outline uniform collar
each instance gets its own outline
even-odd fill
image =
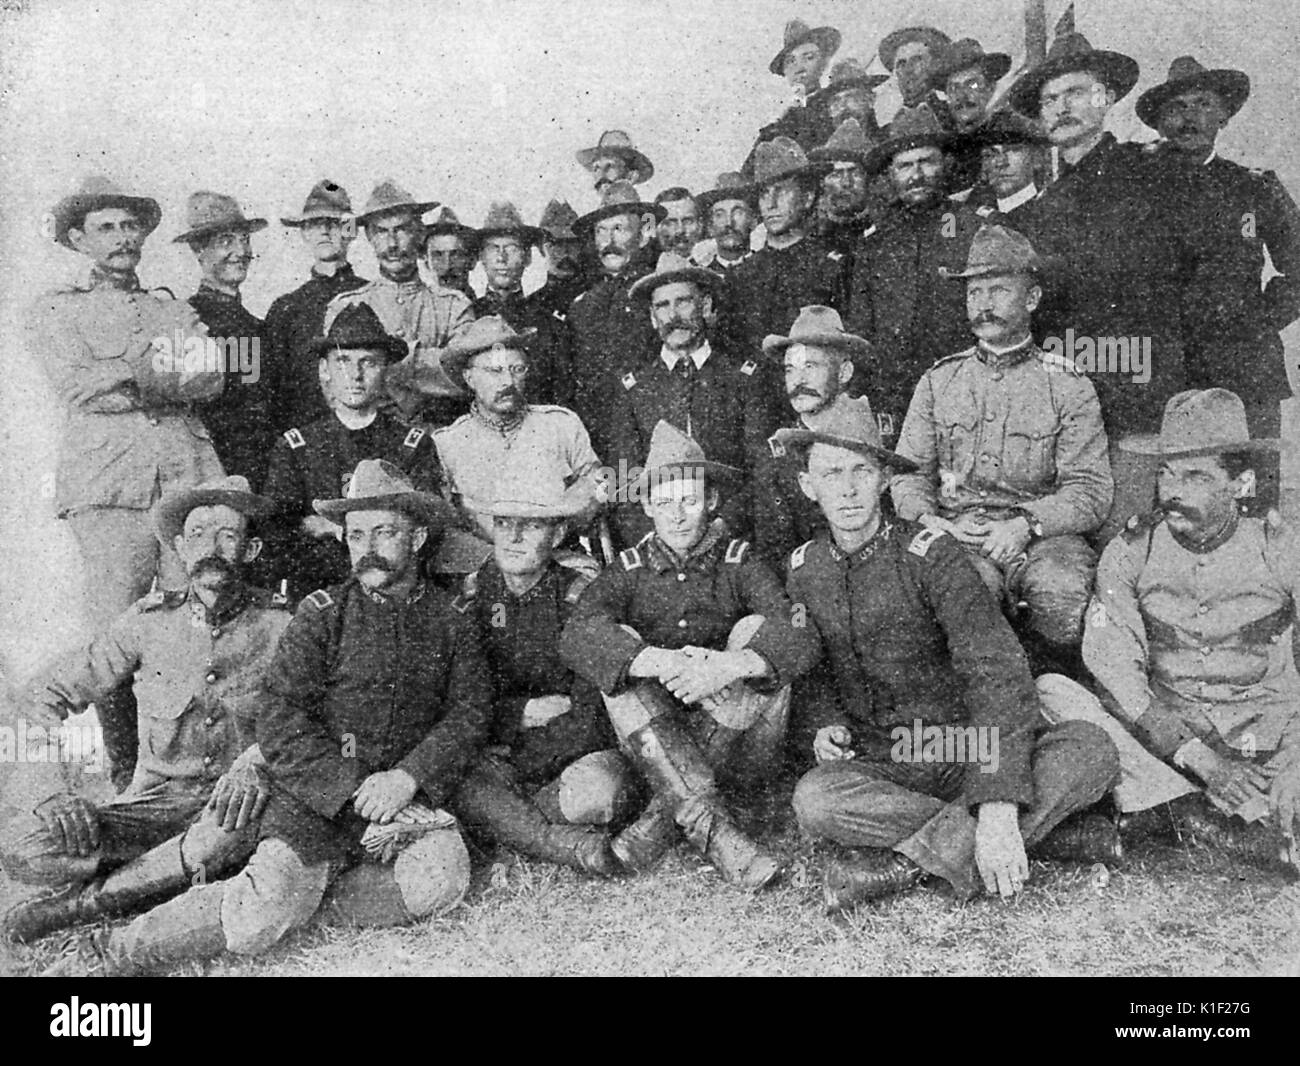
[[[835,543],[832,535],[827,534],[829,550],[832,558],[838,563],[846,566],[864,561],[876,553],[879,548],[887,542],[893,530],[892,523],[882,518],[880,526],[867,543],[852,553],[844,553]]]
[[[711,354],[711,346],[706,338],[697,349],[688,354],[696,370],[701,370]],[[659,355],[661,360],[669,371],[674,371],[681,359],[687,356],[669,351],[666,347],[662,347]]]
[[[657,573],[669,570],[707,569],[714,554],[725,536],[725,528],[720,520],[714,520],[702,539],[684,558],[667,546],[656,534],[652,534],[646,542],[646,552],[649,564]]]
[[[311,277],[316,280],[327,283],[345,279],[349,280],[355,276],[351,263],[345,262],[331,274],[327,274],[320,272],[313,266],[311,273]]]
[[[218,303],[241,304],[241,298],[238,292],[234,294],[225,293],[213,287],[206,281],[201,281],[198,290],[198,295],[208,300]]]
[[[413,278],[400,282],[394,281],[381,274],[377,280],[381,284],[388,286],[404,294],[415,293],[428,288],[420,277],[417,271]]]
[[[423,598],[427,589],[427,583],[423,580],[419,580],[409,595],[399,601],[393,596],[378,590],[372,589],[357,581],[357,585],[366,596],[373,602],[380,605],[388,605],[393,604],[408,605],[416,603]]]
[[[1038,188],[1032,180],[1030,183],[1018,191],[1005,198],[997,198],[996,202],[998,211],[1005,214],[1034,199],[1038,194]]]
[[[96,265],[92,265],[85,277],[82,286],[85,290],[103,289],[113,289],[126,292],[137,292],[142,290],[136,272],[124,275],[115,274],[104,271]]]
[[[1000,350],[987,346],[983,341],[976,343],[976,357],[983,363],[991,367],[1000,369],[1016,365],[1026,360],[1034,349],[1033,335],[1027,335],[1023,341],[1012,347]]]
[[[1222,530],[1208,541],[1202,542],[1196,542],[1181,536],[1169,528],[1170,535],[1179,546],[1194,554],[1209,554],[1225,544],[1235,535],[1239,526],[1239,515],[1235,508]]]
[[[185,597],[188,601],[192,617],[198,625],[222,626],[233,620],[255,601],[254,589],[242,581],[236,580],[228,586],[224,594],[219,595],[213,607],[209,608],[194,592],[192,587],[185,589]]]
[[[518,429],[522,424],[530,409],[528,404],[523,405],[516,415],[504,416],[495,415],[482,409],[476,400],[471,403],[471,415],[481,424],[504,436]]]

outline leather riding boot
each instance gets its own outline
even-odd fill
[[[53,894],[22,901],[9,910],[3,918],[3,929],[7,939],[26,944],[52,932],[74,925],[127,914],[154,900],[188,888],[190,878],[183,864],[181,848],[182,834],[168,840],[103,877],[90,882],[68,886]]]
[[[94,702],[101,730],[105,756],[108,761],[110,782],[116,792],[121,793],[131,783],[135,770],[139,743],[137,702],[132,683],[128,681],[120,685],[105,697]]]
[[[780,871],[780,862],[739,831],[727,814],[717,793],[712,769],[700,748],[672,716],[658,716],[628,737],[627,746],[632,757],[694,847],[708,858],[727,880],[755,890],[766,884]]]
[[[621,864],[611,850],[608,832],[594,827],[552,823],[532,800],[517,789],[505,774],[485,761],[471,771],[462,782],[453,804],[465,825],[526,856],[572,867],[597,876],[612,877],[622,872]]]
[[[1221,853],[1231,858],[1264,868],[1286,869],[1286,841],[1273,819],[1263,822],[1248,823],[1220,812],[1201,797],[1194,797],[1200,801],[1183,805],[1175,813],[1175,827],[1181,839]]]
[[[1097,813],[1081,814],[1068,818],[1031,849],[1031,854],[1037,858],[1073,862],[1118,865],[1123,861],[1123,848],[1119,830],[1111,819]]]
[[[920,883],[924,876],[924,869],[902,854],[884,849],[862,849],[854,857],[829,863],[826,871],[823,895],[827,914],[835,914],[858,903],[879,899],[905,891]]]

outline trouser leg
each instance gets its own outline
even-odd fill
[[[551,822],[585,825],[618,826],[634,814],[641,796],[635,773],[627,761],[617,750],[607,749],[586,754],[572,762],[553,780],[533,792],[532,799]]]
[[[1011,597],[1026,606],[1029,626],[1052,645],[1078,645],[1082,638],[1083,617],[1092,591],[1097,555],[1080,536],[1059,536],[1045,538],[1029,545],[1022,562],[1008,570],[1008,587]]]
[[[469,886],[471,870],[469,855],[459,829],[453,826],[427,833],[408,844],[391,863],[382,863],[368,858],[343,870],[330,886],[325,903],[326,921],[366,927],[385,927],[408,924],[449,910],[460,902]]]

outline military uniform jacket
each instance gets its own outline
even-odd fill
[[[37,298],[28,320],[27,344],[43,367],[67,413],[59,445],[55,503],[60,516],[85,507],[150,508],[162,492],[198,484],[222,473],[209,433],[192,405],[219,394],[225,381],[217,370],[183,374],[155,366],[155,340],[170,353],[190,340],[206,338],[206,330],[189,304],[141,290],[136,283],[122,289],[93,273],[89,279]]]
[[[1136,724],[1154,750],[1167,757],[1192,738],[1216,739],[1230,747],[1269,752],[1281,743],[1300,745],[1300,686],[1291,638],[1300,586],[1300,545],[1293,534],[1272,533],[1261,519],[1242,518],[1202,551],[1181,543],[1163,522],[1149,520],[1111,540],[1102,554],[1097,575],[1095,599],[1086,616],[1083,652],[1085,663],[1127,719]]]
[[[326,306],[335,296],[368,284],[346,262],[332,275],[313,274],[302,286],[279,297],[271,304],[264,321],[264,375],[268,377],[269,415],[272,432],[279,433],[310,422],[329,413],[329,407],[320,388],[318,372],[319,357],[309,350],[309,343],[321,333]]]
[[[222,348],[232,354],[226,357],[225,386],[220,396],[201,405],[200,412],[211,434],[214,446],[226,473],[247,476],[253,491],[260,491],[265,475],[267,456],[272,440],[269,416],[269,379],[265,373],[262,321],[247,311],[238,297],[202,285],[189,300],[212,337],[238,342],[239,360],[233,358],[233,348]],[[239,364],[246,359],[250,370],[246,375]]]
[[[791,557],[787,588],[791,601],[805,607],[823,644],[835,699],[808,710],[817,725],[842,724],[851,727],[854,749],[869,758],[888,759],[893,726],[958,724],[998,728],[999,760],[997,771],[985,773],[972,762],[964,779],[964,798],[969,805],[997,801],[1033,804],[1031,757],[1041,717],[1036,691],[1023,651],[960,545],[948,535],[897,519],[884,525],[872,540],[850,556],[840,551],[827,533],[795,550]]]
[[[792,607],[773,572],[754,556],[747,541],[728,539],[715,524],[686,560],[679,559],[652,534],[635,547],[621,552],[616,563],[603,572],[583,595],[561,638],[562,659],[576,672],[609,694],[617,693],[627,682],[627,670],[638,654],[648,646],[676,649],[691,645],[715,649],[724,649],[731,628],[744,616],[761,613],[766,620],[746,647],[764,657],[773,671],[772,688],[783,686],[812,667],[821,649],[811,628],[792,625]],[[630,626],[639,636],[630,635],[622,626]]]
[[[895,205],[860,242],[854,260],[846,329],[871,341],[873,349],[869,366],[859,376],[875,412],[888,420],[884,427],[899,433],[911,396],[922,374],[938,360],[966,347],[969,342],[964,282],[944,279],[938,269],[964,270],[971,239],[982,220],[964,205],[945,200],[915,210]]]
[[[1217,156],[1204,164],[1189,164],[1176,153],[1164,150],[1153,153],[1160,172],[1160,194],[1173,202],[1180,216],[1180,227],[1195,252],[1195,268],[1182,296],[1189,384],[1199,388],[1227,387],[1249,401],[1276,402],[1290,393],[1279,332],[1300,316],[1300,209],[1272,171],[1251,169]],[[1266,251],[1277,273],[1260,290]]]
[[[133,792],[164,783],[207,791],[254,740],[254,721],[264,700],[264,680],[280,636],[290,621],[289,613],[262,590],[240,584],[211,611],[188,590],[152,593],[134,604],[107,631],[39,674],[27,687],[28,702],[60,719],[103,698],[132,676],[138,706],[139,752]]]
[[[352,795],[369,774],[400,767],[413,777],[428,803],[437,808],[453,792],[465,768],[486,739],[491,716],[491,681],[474,626],[438,589],[422,583],[404,603],[365,590],[355,578],[306,597],[286,630],[268,672],[266,701],[257,722],[257,736],[281,798],[269,804],[262,824],[262,835],[282,838],[308,862],[336,856],[356,839],[365,823],[348,808]]]
[[[1150,382],[1135,382],[1131,373],[1100,372],[1093,375],[1106,425],[1112,436],[1158,430],[1165,403],[1172,395],[1186,387],[1183,357],[1182,292],[1189,278],[1194,255],[1179,230],[1174,206],[1159,184],[1157,169],[1137,144],[1120,144],[1107,132],[1098,146],[1045,189],[1034,209],[1041,215],[1036,230],[1038,253],[1056,256],[1068,287],[1068,320],[1049,326],[1050,333],[1065,340],[1068,327],[1076,338],[1151,338]]]
[[[473,311],[476,317],[499,315],[514,329],[521,332],[530,328],[537,329],[537,335],[529,346],[527,359],[529,370],[525,383],[525,394],[533,403],[570,405],[572,401],[572,344],[565,310],[552,309],[533,295],[525,297],[521,291],[505,294],[490,290],[473,302]]]
[[[768,452],[756,466],[752,494],[752,512],[756,547],[764,561],[777,573],[784,573],[791,552],[799,545],[811,539],[827,527],[824,515],[818,504],[807,497],[799,486],[798,474],[802,468],[797,458],[782,449],[769,437]],[[790,428],[806,428],[800,418],[788,424]]]
[[[613,470],[640,468],[646,460],[654,427],[662,418],[696,439],[709,459],[742,470],[744,483],[725,496],[721,514],[734,534],[743,535],[751,531],[750,476],[767,449],[767,440],[779,421],[774,398],[778,389],[770,363],[756,355],[742,357],[715,343],[702,367],[692,365],[688,377],[680,374],[680,364],[669,371],[657,345],[618,380],[607,416],[611,444],[605,459]],[[650,529],[649,521],[637,500],[622,504],[615,516],[623,543],[634,544]]]
[[[587,287],[586,282],[580,273],[570,278],[561,278],[548,274],[546,282],[529,296],[530,300],[547,314],[559,312],[562,319],[567,323],[569,310],[573,302]]]
[[[897,451],[920,466],[919,472],[897,476],[890,484],[898,515],[911,521],[931,513],[950,518],[970,510],[1026,510],[1043,526],[1043,535],[1085,534],[1099,527],[1108,514],[1113,494],[1106,439],[1095,391],[1089,379],[1076,373],[1072,363],[1040,350],[1029,341],[1010,353],[995,353],[979,345],[939,362],[922,376],[907,414]]]
[[[495,561],[490,559],[469,583],[470,587],[453,605],[475,620],[494,681],[494,711],[490,743],[510,747],[511,761],[524,779],[542,782],[556,777],[566,765],[586,754],[616,746],[597,687],[576,675],[559,656],[560,635],[583,590],[591,583],[591,577],[551,562],[539,583],[519,597],[510,592]],[[569,696],[572,710],[536,728],[522,729],[523,708],[529,700],[552,695]]]

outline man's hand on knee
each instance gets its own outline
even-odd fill
[[[359,815],[371,821],[387,824],[412,800],[418,788],[418,784],[408,772],[400,768],[370,774],[362,783],[354,795],[353,806]]]
[[[856,753],[849,747],[851,743],[851,734],[848,728],[842,725],[831,725],[820,728],[814,737],[813,750],[816,761],[820,763],[853,759]]]
[[[975,860],[986,889],[990,895],[998,894],[1005,900],[1020,892],[1028,878],[1028,860],[1018,822],[1016,804],[1007,802],[988,802],[980,805],[976,834]]]
[[[270,796],[270,784],[264,765],[258,760],[246,757],[242,754],[217,783],[207,806],[223,829],[229,832],[240,830],[260,818]]]
[[[98,818],[95,807],[82,797],[69,793],[60,793],[44,801],[34,809],[33,813],[53,836],[62,842],[63,850],[68,854],[80,857],[86,857],[98,849],[100,840]]]

